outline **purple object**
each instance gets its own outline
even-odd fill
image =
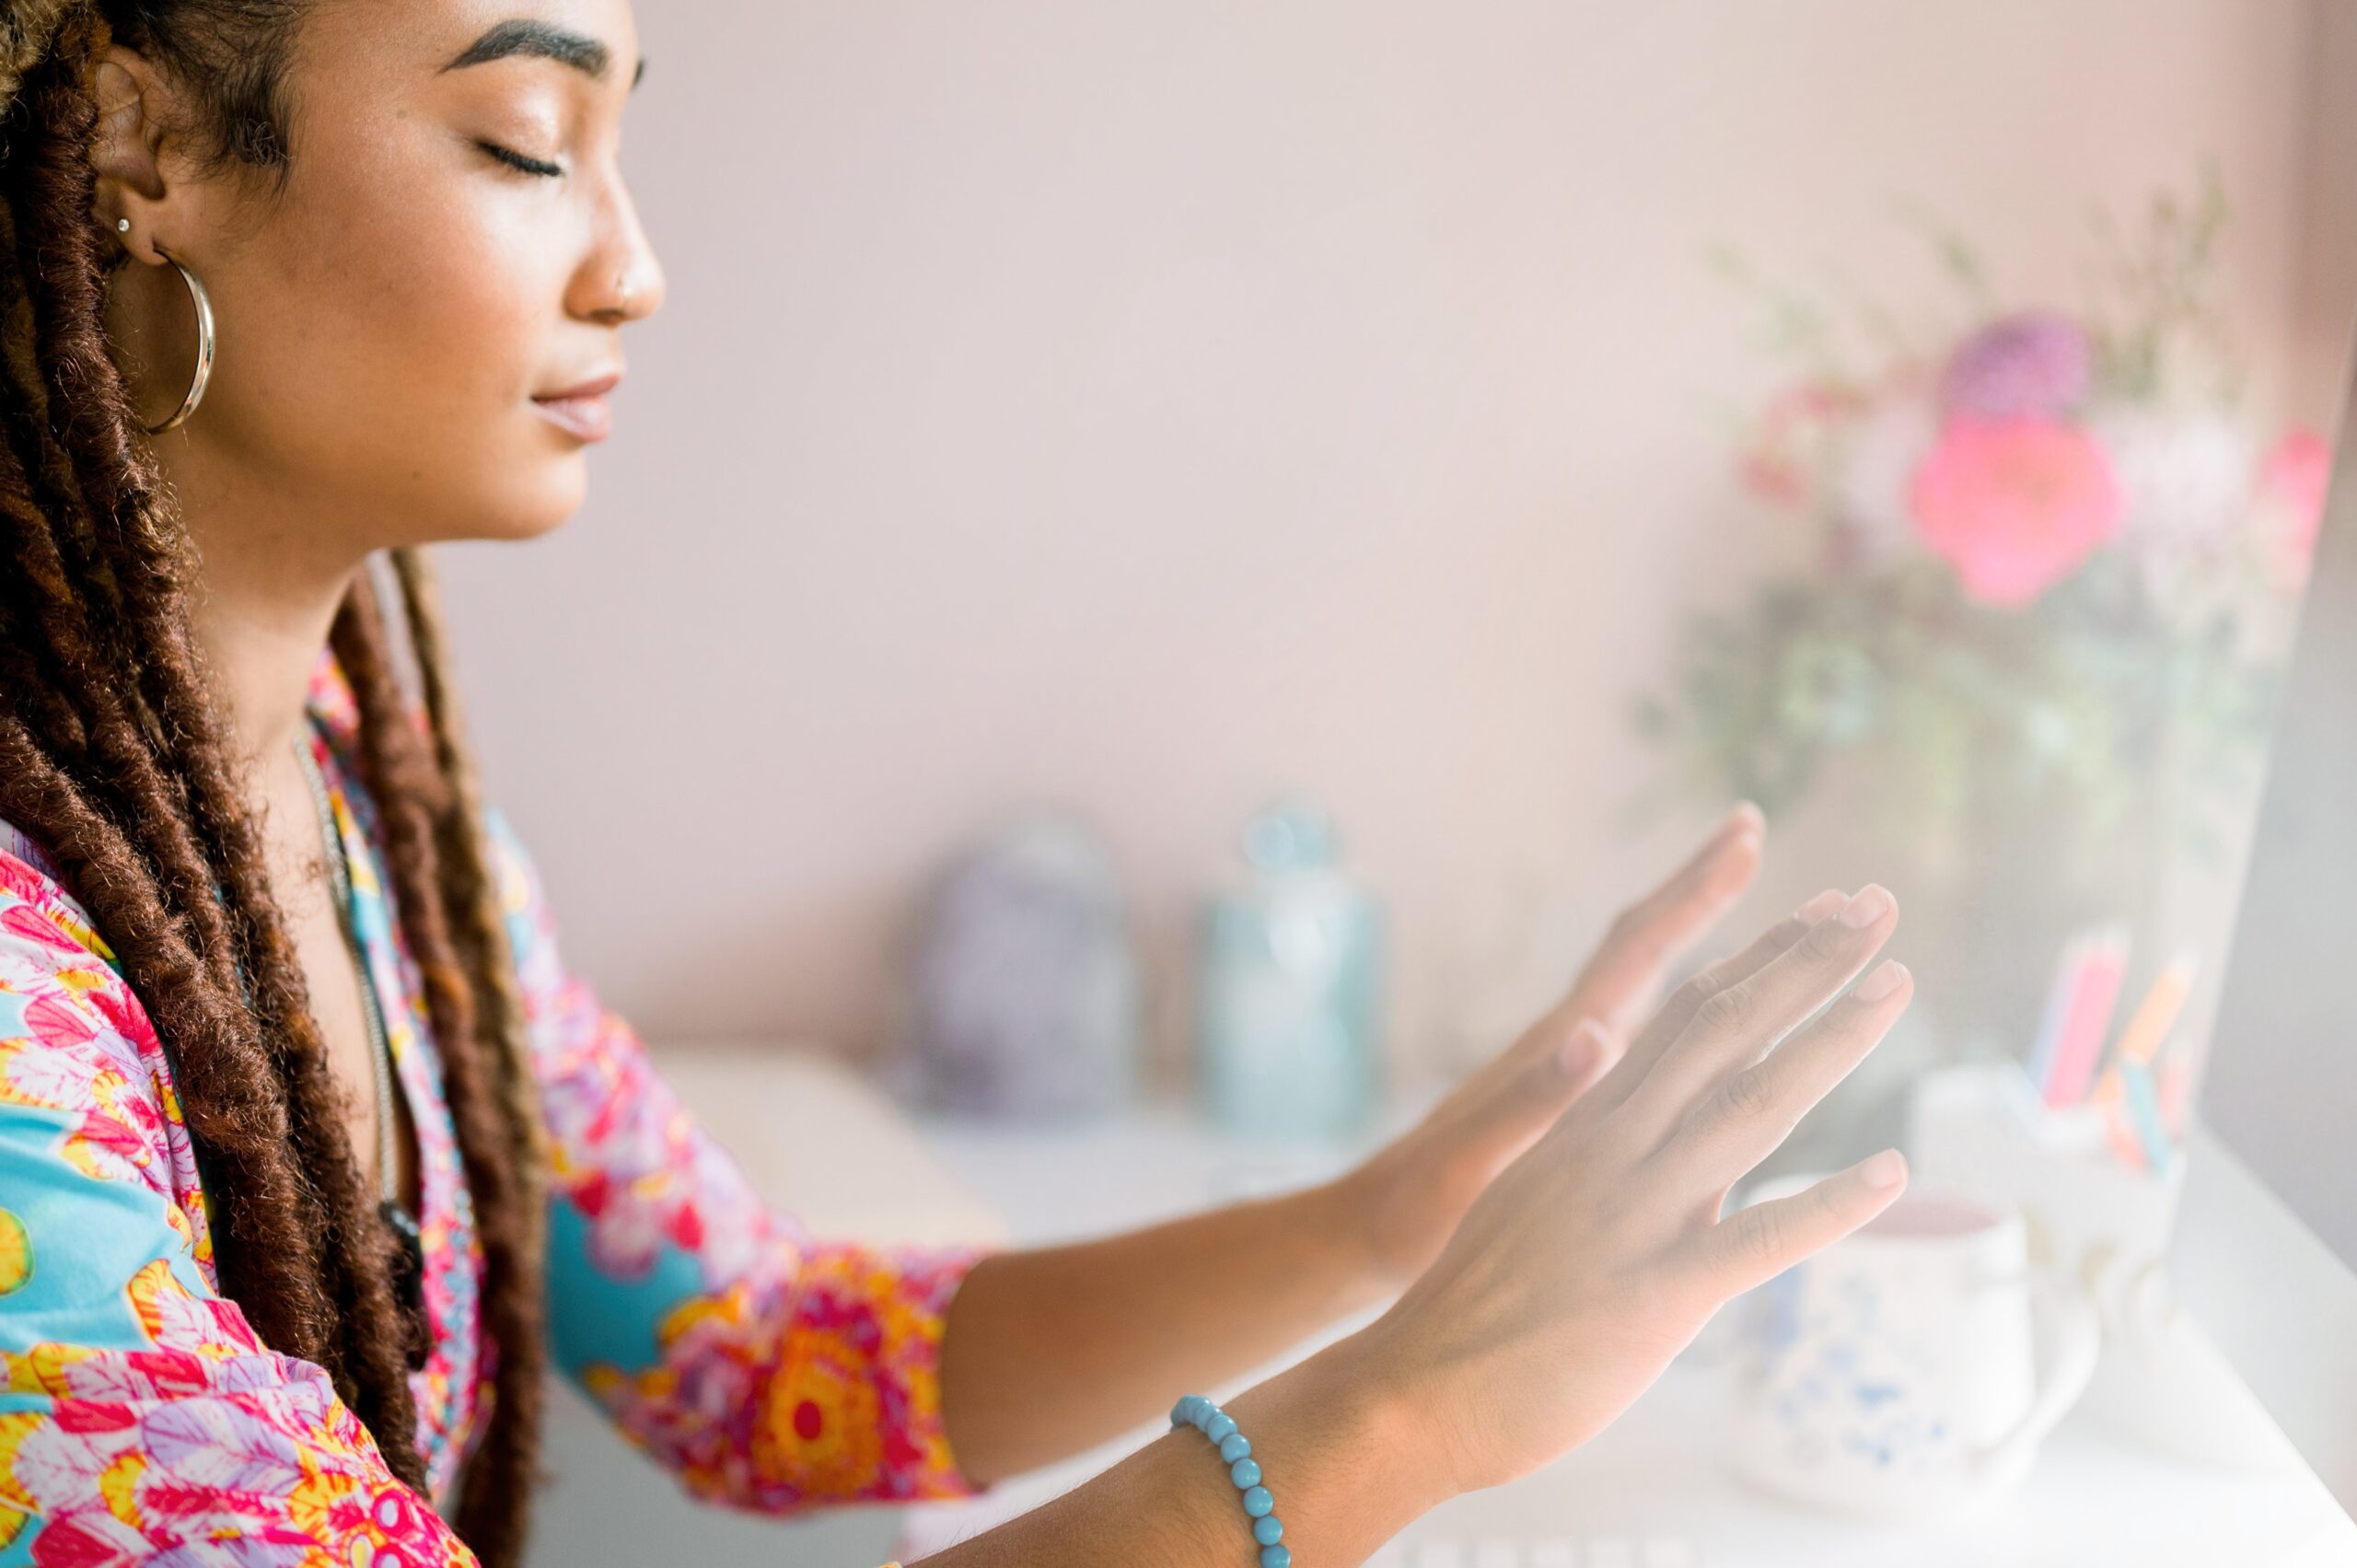
[[[905,1050],[896,1073],[900,1090],[923,1104],[968,1115],[1021,1121],[1051,1119],[1109,1109],[1129,1096],[1141,1045],[1140,980],[1120,890],[1107,847],[1089,825],[1063,812],[1043,811],[1010,823],[959,855],[937,880],[927,900],[912,955]]]
[[[2073,319],[2054,311],[2028,311],[1996,320],[1965,341],[1954,354],[1942,377],[1941,400],[1945,412],[1994,420],[2062,417],[2085,399],[2092,380],[2092,349],[2085,331]]]

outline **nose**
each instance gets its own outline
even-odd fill
[[[577,316],[616,328],[653,315],[664,302],[667,284],[661,265],[646,236],[626,187],[616,179],[603,225],[605,242],[596,247],[575,276],[572,308]]]

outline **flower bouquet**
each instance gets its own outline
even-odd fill
[[[2162,195],[2134,222],[2100,227],[2095,302],[2078,310],[2000,305],[1969,246],[1946,237],[1937,246],[1964,306],[1945,330],[1902,331],[1887,311],[1834,309],[1801,296],[1767,294],[1791,369],[1764,402],[1738,416],[1737,466],[1744,491],[1791,529],[1801,569],[1759,586],[1744,605],[1689,625],[1666,690],[1641,703],[1637,719],[1700,796],[1747,796],[1776,813],[1840,780],[1876,857],[1941,901],[1983,909],[2136,917],[2159,865],[2237,842],[2252,807],[2289,631],[2323,504],[2330,454],[2311,431],[2265,428],[2246,407],[2240,361],[2212,285],[2224,206],[2212,187],[2190,201]],[[2002,962],[2026,969],[2002,1021],[2008,1033],[2035,1002],[2060,935],[2046,931]]]

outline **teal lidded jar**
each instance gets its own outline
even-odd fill
[[[1207,900],[1202,918],[1198,1024],[1202,1093],[1207,1115],[1225,1129],[1267,1134],[1336,1135],[1360,1129],[1373,1117],[1380,1089],[1382,919],[1379,906],[1339,868],[1332,821],[1305,802],[1283,802],[1263,811],[1248,824],[1241,842],[1249,875],[1241,885]]]

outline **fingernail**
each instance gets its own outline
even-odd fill
[[[1572,1033],[1552,1054],[1551,1064],[1555,1071],[1565,1075],[1574,1075],[1585,1068],[1602,1046],[1604,1030],[1594,1018],[1584,1018],[1574,1028]]]
[[[1847,898],[1840,889],[1828,889],[1807,900],[1794,912],[1794,917],[1811,926],[1818,923],[1842,907]]]
[[[1886,917],[1894,906],[1889,893],[1878,885],[1870,885],[1850,899],[1841,911],[1839,917],[1842,924],[1854,929],[1863,929],[1872,926]]]
[[[1908,1167],[1904,1158],[1896,1149],[1886,1149],[1864,1161],[1859,1167],[1859,1175],[1869,1188],[1877,1191],[1885,1191],[1899,1186],[1905,1179]]]
[[[1745,801],[1738,804],[1730,814],[1730,822],[1736,825],[1739,831],[1757,838],[1764,832],[1764,812],[1756,803]]]
[[[1856,1000],[1866,1003],[1875,1003],[1886,999],[1900,988],[1909,976],[1906,967],[1896,960],[1887,960],[1871,972],[1852,993]]]

